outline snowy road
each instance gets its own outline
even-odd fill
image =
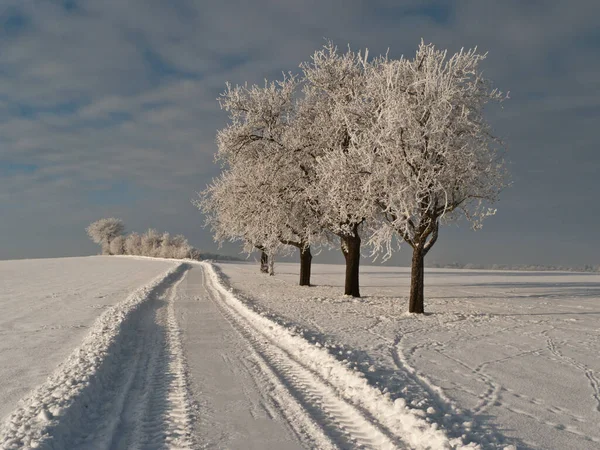
[[[252,360],[254,355],[244,340],[226,319],[209,292],[202,268],[196,267],[189,272],[179,288],[177,315],[183,331],[183,342],[187,357],[192,389],[197,393],[198,417],[195,433],[204,446],[223,448],[262,448],[267,445],[284,449],[299,448],[295,434],[267,396],[261,382],[257,377],[256,362]]]
[[[396,448],[397,439],[392,438],[365,414],[336,394],[333,387],[322,380],[320,376],[302,364],[284,350],[266,334],[231,306],[204,269],[194,266],[181,285],[178,309],[182,326],[193,391],[198,393],[199,413],[196,430],[196,436],[201,447],[237,449],[294,449],[306,446],[312,448]]]

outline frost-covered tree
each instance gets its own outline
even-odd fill
[[[325,235],[331,243],[333,235],[339,237],[346,262],[345,294],[359,296],[359,267],[362,240],[366,239],[375,255],[382,253],[388,258],[399,241],[406,241],[413,249],[412,276],[409,308],[410,312],[423,312],[424,259],[438,238],[440,224],[466,217],[477,229],[484,218],[495,211],[489,208],[505,185],[504,165],[483,113],[484,104],[504,99],[482,76],[479,65],[484,56],[473,50],[460,52],[450,57],[430,45],[421,44],[414,59],[388,60],[387,56],[370,60],[350,50],[342,54],[330,43],[314,54],[311,61],[301,65],[303,76],[299,81],[292,76],[263,87],[228,87],[219,101],[230,116],[230,124],[218,133],[218,158],[226,171],[201,194],[197,204],[205,213],[217,240],[243,241],[247,252],[259,247],[265,254],[273,255],[290,245],[301,249],[301,285],[305,265],[310,278],[310,246]]]
[[[282,252],[286,251],[286,244],[282,233],[279,228],[278,217],[281,211],[272,205],[275,201],[269,194],[269,183],[254,174],[262,171],[257,167],[256,171],[249,169],[254,166],[238,165],[224,172],[207,187],[196,202],[197,206],[205,213],[207,221],[214,233],[215,240],[220,243],[226,240],[243,243],[243,250],[249,254],[256,250],[260,251],[260,272],[269,273],[269,263],[273,258],[273,254],[278,251]],[[294,239],[289,233],[285,233],[288,239]]]
[[[180,259],[191,258],[193,253],[192,248],[189,244],[187,240],[183,235],[179,234],[171,238],[171,244],[172,248],[171,252],[172,258]]]
[[[165,258],[169,258],[173,257],[172,254],[173,247],[171,241],[170,233],[164,232],[161,237],[160,246],[157,250],[157,256]]]
[[[188,252],[188,258],[195,260],[200,261],[204,259],[208,259],[212,258],[210,253],[205,254],[200,251],[200,250],[193,247],[190,247],[189,251]],[[221,255],[216,255],[219,256]]]
[[[260,272],[263,273],[269,273],[269,257],[263,246],[258,245],[260,246],[255,246],[260,252]]]
[[[138,233],[134,232],[129,234],[126,238],[125,243],[125,253],[128,255],[142,255],[142,238]]]
[[[295,248],[299,250],[301,263],[300,285],[310,285],[311,260],[310,245],[319,241],[318,221],[306,198],[302,148],[305,144],[297,137],[298,129],[296,123],[297,100],[293,97],[297,86],[296,77],[286,77],[281,82],[266,83],[264,87],[228,86],[220,99],[221,106],[229,113],[230,124],[217,134],[218,151],[217,158],[224,167],[224,173],[203,191],[195,204],[207,215],[207,224],[212,227],[217,241],[229,240],[243,242],[245,251],[249,253],[257,247],[272,260],[275,253],[288,253]]]
[[[90,224],[86,229],[87,234],[92,240],[94,242],[101,245],[102,253],[110,255],[111,254],[110,245],[112,240],[123,233],[124,229],[124,224],[120,219],[114,218],[104,218]]]
[[[158,255],[161,243],[161,239],[162,235],[155,229],[151,228],[141,236],[141,241],[142,255],[146,256],[150,256],[154,257]]]
[[[307,146],[304,152],[311,156],[312,177],[307,188],[310,203],[317,213],[322,227],[330,233],[340,238],[342,250],[346,263],[344,294],[360,297],[359,278],[359,268],[361,253],[361,229],[370,218],[373,210],[372,202],[364,193],[362,187],[370,173],[360,170],[352,151],[351,144],[351,130],[356,134],[366,131],[354,122],[356,104],[364,99],[366,83],[365,73],[367,64],[366,58],[350,50],[341,55],[333,43],[329,43],[322,49],[314,53],[310,62],[301,64],[304,75],[304,112],[299,116],[304,119],[301,125],[305,132],[301,135]]]
[[[167,258],[184,259],[190,257],[191,253],[191,247],[188,243],[187,239],[181,235],[177,235],[171,238],[170,234],[165,232],[161,235],[160,247],[156,250],[159,257]]]
[[[355,148],[357,161],[372,174],[366,181],[364,188],[375,201],[379,209],[379,221],[368,241],[377,250],[384,250],[389,256],[395,236],[408,243],[413,250],[409,312],[424,313],[424,259],[438,239],[440,225],[464,218],[476,229],[480,227],[483,219],[496,211],[488,206],[497,200],[499,192],[506,185],[505,168],[497,144],[483,115],[483,108],[489,102],[501,100],[506,97],[483,78],[479,64],[486,57],[475,50],[461,51],[451,56],[422,42],[414,58],[384,61],[368,70],[365,100],[358,105],[355,111],[367,125],[363,128],[352,129],[351,146]],[[355,120],[351,114],[347,114],[348,120]]]
[[[88,235],[97,243],[102,245],[103,254],[114,255],[139,255],[153,257],[160,257],[182,259],[189,258],[200,259],[199,251],[190,246],[186,238],[182,235],[178,235],[171,237],[169,233],[159,233],[154,229],[150,229],[145,233],[141,235],[135,232],[126,236],[122,235],[124,228],[122,221],[119,219],[110,218],[100,220],[91,224],[87,229]]]
[[[110,254],[115,255],[121,255],[125,254],[125,244],[126,240],[125,236],[121,235],[120,235],[112,239],[110,243]]]

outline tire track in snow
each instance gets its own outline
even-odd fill
[[[138,330],[140,341],[135,347],[136,356],[132,365],[128,369],[132,375],[130,380],[125,384],[122,394],[124,408],[121,412],[119,423],[108,448],[117,450],[134,449],[146,450],[174,448],[183,449],[193,449],[192,432],[192,405],[188,391],[184,357],[180,337],[180,331],[174,314],[174,303],[177,293],[177,288],[185,276],[184,273],[156,302],[156,309],[144,318]]]
[[[207,288],[212,294],[212,299],[228,322],[241,334],[263,362],[307,412],[323,429],[330,439],[341,448],[387,449],[404,448],[403,444],[395,436],[378,426],[368,414],[340,397],[332,386],[281,348],[268,336],[239,314],[227,302],[205,270],[204,278]]]
[[[78,449],[100,449],[141,448],[145,449],[192,448],[191,433],[191,407],[187,393],[184,365],[174,313],[168,313],[174,299],[176,286],[190,267],[186,264],[179,264],[146,286],[139,289],[122,302],[107,310],[96,322],[82,343],[45,383],[32,392],[8,418],[0,429],[0,449],[40,448],[62,450],[69,448]]]

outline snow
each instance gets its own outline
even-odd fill
[[[89,327],[107,308],[125,299],[130,292],[147,283],[173,265],[173,262],[139,262],[123,259],[113,260],[108,257],[85,257],[11,261],[0,261],[0,420],[14,409],[18,400],[45,380],[54,370],[57,365],[64,360],[89,332]]]
[[[323,433],[320,426],[306,414],[303,408],[282,384],[268,363],[247,339],[238,315],[224,308],[206,271],[194,265],[178,288],[177,315],[181,327],[183,347],[186,357],[191,391],[196,393],[197,419],[194,426],[196,435],[203,448],[256,449],[273,448],[289,450],[303,448],[302,441],[306,443],[305,447],[327,450],[336,448]]]
[[[102,410],[113,402],[118,402],[119,398],[114,398],[111,383],[122,361],[122,349],[127,347],[129,335],[123,330],[142,304],[168,280],[181,271],[182,264],[171,265],[168,270],[154,279],[151,283],[135,291],[125,300],[107,309],[94,323],[84,340],[54,372],[48,379],[20,401],[18,407],[4,420],[0,430],[0,444],[3,449],[42,448],[60,449],[84,446],[86,437],[79,438],[90,425],[95,422]],[[99,265],[123,269],[127,266],[101,261]],[[151,263],[153,271],[163,264]],[[79,265],[87,269],[90,265],[78,261]],[[40,268],[34,262],[33,267]]]
[[[361,271],[362,299],[343,297],[343,266],[314,264],[312,288],[296,286],[299,267],[295,264],[278,264],[275,277],[261,276],[254,264],[218,264],[224,281],[245,304],[314,344],[313,348],[327,349],[330,354],[399,404],[407,406],[407,411],[442,431],[448,438],[489,448],[591,449],[600,448],[600,433],[597,424],[600,419],[600,361],[597,356],[600,351],[599,301],[600,275],[551,272],[533,273],[432,269],[426,271],[426,316],[406,314],[409,279],[408,268],[364,266]]]
[[[354,424],[358,429],[356,436],[362,436],[360,443],[368,448],[397,449],[394,441],[398,440],[418,450],[433,449],[466,448],[457,439],[451,440],[435,426],[413,413],[401,399],[394,401],[384,395],[377,389],[369,385],[362,376],[346,367],[328,352],[313,345],[304,339],[246,307],[220,284],[216,273],[211,266],[204,264],[214,284],[227,303],[247,320],[259,334],[268,339],[272,345],[271,349],[278,348],[288,354],[288,360],[282,364],[281,372],[292,372],[291,379],[301,380],[296,390],[310,391],[311,396],[321,397],[320,404],[326,404],[325,409],[336,411],[337,416],[343,416],[341,422]],[[380,424],[378,428],[360,412],[364,410]],[[393,434],[392,438],[386,435],[386,431]],[[341,402],[337,396],[341,396],[346,402]],[[319,378],[323,379],[326,383],[320,382]],[[475,445],[467,448],[477,448]]]
[[[1,262],[0,327],[0,397],[7,400],[0,427],[0,449],[42,448],[49,449],[273,448],[472,449],[600,449],[600,381],[598,306],[600,274],[428,270],[426,276],[426,315],[406,314],[409,274],[407,269],[364,266],[361,273],[363,298],[342,296],[343,266],[313,264],[313,287],[297,287],[298,264],[278,264],[275,277],[260,275],[255,264],[217,264],[130,257],[95,257]]]

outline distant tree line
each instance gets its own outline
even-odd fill
[[[257,85],[228,86],[219,99],[221,107],[229,113],[229,123],[217,133],[217,158],[224,171],[193,201],[204,213],[218,243],[226,240],[243,243],[245,252],[262,251],[261,270],[265,271],[273,255],[300,251],[300,285],[310,285],[312,249],[322,246],[340,246],[346,265],[344,294],[359,297],[359,261],[365,248],[371,256],[386,259],[404,242],[413,250],[409,312],[424,313],[424,258],[437,241],[441,225],[462,219],[478,229],[486,217],[496,213],[491,207],[507,183],[500,142],[493,135],[482,113],[486,104],[507,98],[485,79],[479,65],[486,55],[473,50],[464,50],[452,55],[422,42],[413,57],[394,60],[384,56],[368,59],[368,52],[339,51],[331,42],[300,66],[301,74],[284,75],[283,80]]]
[[[172,236],[167,232],[160,233],[156,230],[151,228],[141,234],[134,232],[124,235],[125,228],[123,222],[116,218],[104,218],[90,224],[86,229],[87,233],[92,240],[101,246],[102,254],[107,255],[132,255],[167,258],[200,260],[202,257],[200,251],[191,246],[183,235]]]

